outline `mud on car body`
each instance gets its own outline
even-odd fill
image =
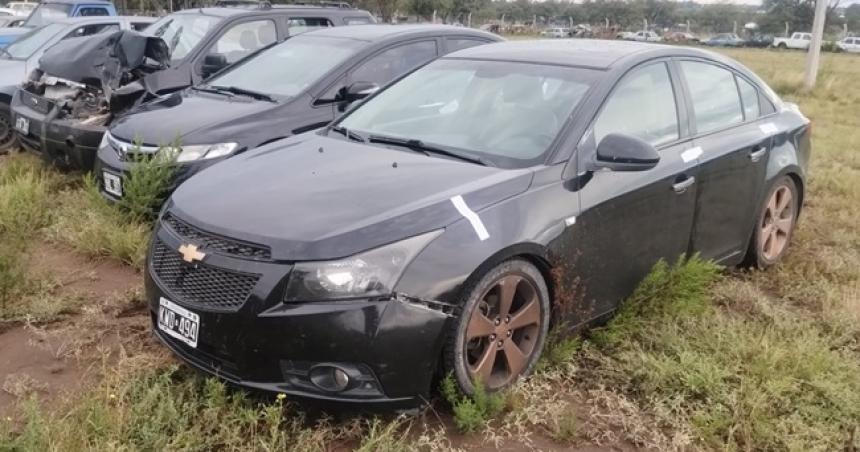
[[[479,379],[493,391],[511,384],[535,366],[551,324],[574,329],[612,313],[657,261],[695,252],[724,264],[774,265],[784,254],[800,210],[810,149],[809,122],[793,105],[782,102],[758,77],[734,61],[704,50],[639,43],[581,40],[496,43],[462,50],[430,63],[378,93],[328,127],[273,143],[215,165],[185,182],[173,194],[162,213],[148,255],[145,286],[156,336],[191,365],[243,386],[341,402],[417,403],[428,395],[434,375],[452,373],[465,392]]]
[[[373,17],[365,11],[351,8],[334,8],[307,6],[285,6],[249,9],[227,8],[204,8],[177,12],[161,18],[145,30],[143,34],[163,39],[169,48],[169,65],[162,70],[149,73],[144,77],[129,77],[115,89],[128,89],[125,84],[135,82],[146,85],[144,100],[156,95],[164,95],[200,82],[209,76],[267,46],[312,28],[374,22]],[[40,153],[50,161],[85,170],[91,170],[97,149],[106,128],[114,119],[128,110],[112,107],[109,115],[79,117],[72,111],[65,109],[52,98],[41,94],[45,82],[36,78],[14,100],[13,115],[31,126],[19,133],[22,142],[29,150]],[[66,86],[78,90],[77,96],[101,90],[93,101],[98,104],[111,105],[113,101],[97,79],[73,80]],[[126,99],[121,106],[129,108],[137,104]],[[116,64],[116,56],[106,56],[111,64]],[[129,73],[134,72],[138,67],[126,67]],[[42,71],[47,77],[58,77],[46,71]]]
[[[122,196],[122,181],[139,154],[152,154],[162,147],[177,148],[177,168],[172,186],[176,186],[199,171],[231,156],[273,141],[327,125],[353,102],[366,96],[393,80],[442,55],[457,49],[499,41],[500,37],[481,31],[439,25],[368,25],[355,27],[331,28],[309,32],[269,48],[209,79],[206,83],[142,106],[113,123],[99,150],[95,169],[103,194],[112,201]]]

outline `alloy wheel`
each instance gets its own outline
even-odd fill
[[[489,390],[500,388],[516,379],[527,367],[536,349],[540,334],[543,318],[538,289],[530,279],[521,274],[507,274],[496,280],[482,296],[472,312],[465,333],[465,355],[467,371],[472,381],[481,381]]]
[[[776,260],[783,252],[788,244],[794,223],[795,211],[792,190],[787,186],[783,185],[774,190],[765,208],[759,229],[759,238],[758,242],[761,247],[761,253],[764,258],[770,261]]]

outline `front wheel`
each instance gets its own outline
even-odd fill
[[[6,115],[0,113],[0,154],[4,154],[14,150],[17,139],[10,118]]]
[[[550,303],[547,286],[539,270],[530,262],[520,259],[513,259],[496,266],[466,288],[462,312],[456,322],[452,322],[443,359],[443,366],[446,373],[452,373],[461,389],[468,394],[473,394],[476,382],[480,382],[488,391],[496,391],[510,386],[520,378],[529,374],[537,363],[547,335],[550,313]]]
[[[798,188],[793,179],[788,176],[782,176],[772,185],[758,214],[756,226],[753,231],[745,263],[749,266],[753,266],[762,269],[775,265],[785,254],[794,231],[800,207]]]

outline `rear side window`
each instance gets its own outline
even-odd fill
[[[345,17],[343,22],[347,25],[358,25],[369,24],[374,23],[370,17]]]
[[[90,16],[109,16],[107,9],[99,7],[84,7],[79,10],[78,15],[83,17]]]
[[[450,53],[459,50],[484,44],[488,43],[485,41],[472,39],[462,38],[448,38],[446,40],[447,52]]]
[[[294,17],[288,19],[289,34],[293,35],[316,29],[330,27],[334,25],[326,18],[300,18]]]
[[[749,121],[757,118],[761,115],[758,92],[755,87],[744,79],[736,76],[739,91],[741,98],[745,120]]]
[[[352,72],[351,81],[371,82],[382,86],[417,67],[422,65],[434,59],[437,53],[436,41],[421,41],[402,45],[388,49],[370,58]]]
[[[663,63],[656,63],[635,70],[624,77],[614,89],[597,118],[593,127],[596,143],[610,133],[622,133],[642,139],[656,146],[676,140],[680,137],[677,109],[673,89],[667,66]]]
[[[708,63],[688,61],[682,61],[680,65],[690,93],[698,133],[705,133],[731,126],[743,122],[743,112],[738,90],[733,73],[729,71]]]

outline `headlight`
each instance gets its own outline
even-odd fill
[[[346,258],[334,261],[314,262],[302,262],[295,265],[290,275],[284,301],[313,301],[382,296],[390,294],[407,266],[430,242],[441,234],[443,230],[436,230]]]
[[[236,143],[219,143],[221,144],[205,145],[194,145],[180,146],[176,161],[179,162],[185,162],[203,159],[208,159],[226,156],[232,153],[237,148],[238,144]]]

